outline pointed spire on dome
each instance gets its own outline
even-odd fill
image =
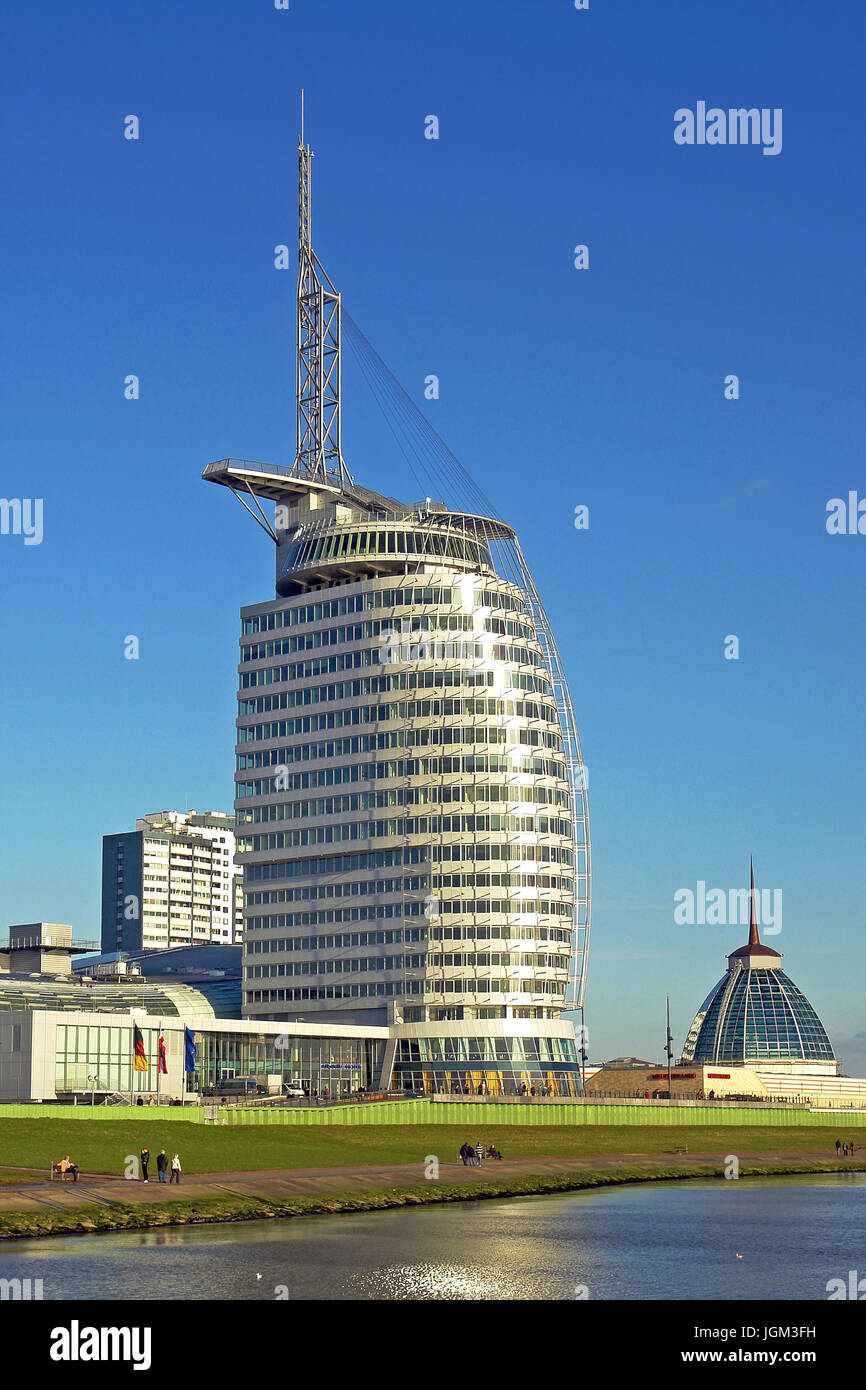
[[[759,939],[756,912],[756,906],[753,862],[751,854],[750,856],[750,927],[749,940],[748,944],[751,946],[758,946],[761,944]]]
[[[750,911],[750,923],[748,943],[728,955],[729,967],[746,963],[771,968],[779,968],[781,964],[781,954],[772,948],[760,943],[757,919],[757,896],[755,886],[753,860],[750,854],[750,887],[749,891]]]

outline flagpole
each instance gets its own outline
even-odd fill
[[[134,1065],[135,1055],[135,1024],[131,1015],[130,1017],[131,1026],[130,1031],[130,1044],[131,1048],[130,1065],[131,1069],[130,1084],[130,1106],[134,1106],[134,1081],[135,1069]]]
[[[163,1038],[163,1026],[161,1018],[158,1027],[157,1053],[156,1090],[156,1103],[159,1104],[160,1086],[160,1073],[162,1061],[162,1051],[161,1046]]]

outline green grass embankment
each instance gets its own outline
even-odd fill
[[[345,1166],[355,1168],[378,1164],[412,1162],[430,1153],[448,1162],[466,1140],[492,1142],[508,1157],[558,1157],[671,1153],[676,1146],[687,1145],[691,1152],[745,1155],[758,1152],[789,1152],[835,1156],[835,1139],[855,1142],[858,1153],[866,1153],[863,1128],[801,1126],[638,1126],[370,1125],[322,1127],[280,1126],[212,1126],[174,1121],[168,1123],[144,1116],[131,1120],[72,1124],[48,1118],[0,1120],[0,1165],[48,1170],[49,1164],[68,1152],[83,1173],[122,1175],[127,1157],[147,1145],[154,1161],[158,1150],[179,1151],[186,1174]]]

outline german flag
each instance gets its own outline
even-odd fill
[[[134,1059],[134,1071],[148,1071],[149,1067],[148,1059],[145,1052],[143,1036],[138,1026],[134,1024],[133,1029]]]

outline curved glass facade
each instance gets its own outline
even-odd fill
[[[555,1017],[565,1005],[572,950],[576,873],[587,879],[582,824],[576,834],[562,731],[545,654],[523,591],[488,568],[475,574],[430,559],[420,575],[337,575],[324,596],[301,593],[243,612],[237,758],[238,847],[245,865],[245,1017],[274,1018],[395,1002],[412,1018]],[[472,548],[460,557],[478,563]]]
[[[735,967],[720,980],[702,1004],[689,1032],[682,1058],[683,1062],[710,1063],[794,1060],[832,1062],[835,1058],[828,1036],[814,1009],[800,989],[781,969]]]
[[[531,1094],[570,1097],[582,1094],[575,1039],[562,1036],[545,1036],[542,1030],[534,1036],[452,1036],[400,1038],[394,1064],[394,1086],[410,1091],[467,1095],[522,1095]]]

